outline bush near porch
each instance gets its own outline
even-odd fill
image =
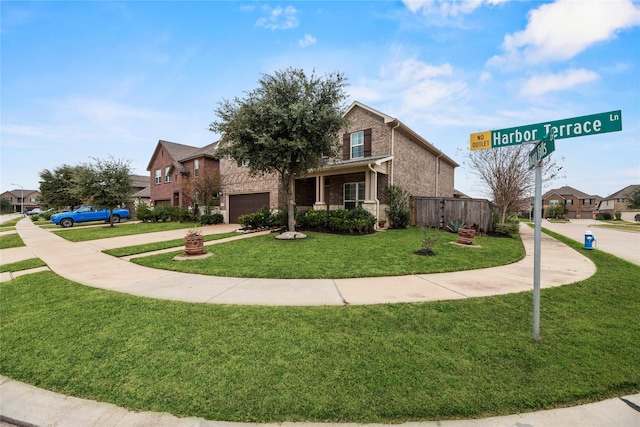
[[[350,210],[341,209],[316,211],[312,210],[301,213],[297,215],[296,220],[297,224],[301,229],[344,234],[372,234],[375,230],[376,218],[370,213],[360,206]]]

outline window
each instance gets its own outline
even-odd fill
[[[194,176],[198,176],[199,168],[199,160],[197,159],[195,160],[194,161]]]
[[[171,182],[170,169],[170,167],[165,167],[165,182],[167,183]]]
[[[250,162],[248,158],[246,158],[242,160],[242,166],[247,167],[249,166]]]
[[[573,205],[573,200],[571,199],[567,199],[565,202],[566,205]]]
[[[559,201],[554,199],[555,200],[550,200],[550,203],[549,201],[550,206],[557,206],[559,203]]]
[[[160,184],[161,182],[161,169],[156,169],[155,172],[155,184]]]
[[[364,158],[364,131],[358,131],[360,132],[355,132],[351,134],[351,159],[358,158]]]
[[[583,199],[583,205],[591,205],[592,199]]]
[[[352,209],[361,204],[365,199],[365,182],[359,182],[357,183],[348,183],[344,184],[344,205],[345,209]]]

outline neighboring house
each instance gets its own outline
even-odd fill
[[[385,209],[387,205],[387,187],[396,184],[415,196],[430,197],[454,197],[454,169],[460,165],[397,119],[355,101],[344,114],[350,123],[348,131],[341,136],[342,152],[341,158],[327,159],[322,167],[299,178],[295,183],[295,200],[298,210],[349,208],[361,205],[379,219],[386,219]],[[235,223],[240,215],[256,211],[262,207],[282,208],[286,207],[286,195],[275,175],[250,177],[248,165],[223,157],[220,161],[220,170],[222,197],[220,208],[227,222]]]
[[[184,193],[183,186],[183,180],[192,177],[196,177],[205,171],[219,170],[219,161],[213,157],[217,143],[213,143],[201,148],[160,140],[157,145],[146,170],[150,171],[149,184],[149,204],[153,206],[164,205],[187,207],[192,205],[193,199]]]
[[[640,209],[631,209],[628,207],[627,198],[640,187],[640,185],[630,185],[602,199],[598,207],[600,213],[607,213],[611,214],[612,218],[615,218],[615,212],[621,212],[621,219],[633,222],[636,214],[640,213]]]
[[[594,217],[592,212],[597,206],[601,196],[587,194],[569,186],[564,186],[560,188],[550,190],[542,196],[542,204],[545,217],[548,208],[563,204],[566,208],[565,218],[569,219],[590,219]]]
[[[131,186],[132,198],[131,202],[126,204],[126,206],[132,214],[135,212],[135,207],[140,204],[150,205],[150,179],[149,175],[131,175]]]
[[[9,199],[11,203],[13,212],[21,212],[22,208],[25,212],[41,206],[39,204],[40,202],[41,194],[38,190],[18,189],[4,192],[0,196],[5,199]]]

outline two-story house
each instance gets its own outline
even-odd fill
[[[154,206],[163,205],[187,207],[192,205],[193,199],[184,193],[183,184],[184,180],[212,170],[219,171],[219,161],[214,157],[217,141],[202,148],[161,140],[157,144],[147,168],[150,172],[149,183],[149,205]]]
[[[598,206],[600,196],[587,194],[569,186],[564,186],[559,188],[550,190],[542,196],[542,205],[546,215],[548,208],[563,204],[566,208],[565,218],[569,219],[589,219],[593,217],[592,211]]]
[[[386,197],[386,188],[394,184],[400,186],[415,196],[434,197],[454,197],[454,169],[460,165],[396,118],[384,114],[359,102],[354,102],[345,113],[350,128],[341,136],[342,154],[340,158],[327,159],[322,167],[295,181],[295,200],[298,210],[349,208],[361,205],[379,219],[385,219]],[[220,208],[227,222],[236,222],[239,215],[256,211],[262,207],[283,208],[286,204],[286,196],[276,176],[250,177],[248,166],[228,158],[221,158],[220,163],[222,198]]]
[[[9,200],[12,206],[12,212],[25,212],[33,209],[39,207],[39,202],[42,194],[37,190],[23,189],[15,189],[10,191],[6,191],[0,195],[1,198]]]
[[[640,185],[630,185],[602,199],[598,207],[600,213],[609,213],[615,219],[615,212],[621,212],[621,219],[630,221],[634,221],[636,215],[640,213],[640,209],[633,209],[629,208],[627,198],[640,187]]]

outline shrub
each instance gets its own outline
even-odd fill
[[[43,212],[40,216],[41,218],[47,221],[50,221],[51,217],[53,214],[53,212]]]
[[[135,215],[137,219],[143,222],[155,222],[154,217],[154,213],[152,209],[148,206],[145,204],[138,204],[135,208]]]
[[[218,212],[213,213],[205,214],[201,215],[200,220],[201,225],[220,224],[223,222],[224,218],[222,214]]]
[[[257,212],[249,214],[241,215],[238,220],[241,225],[245,228],[252,229],[258,229],[270,227],[285,226],[287,221],[287,212],[283,210],[277,210],[271,211],[270,206],[265,206]]]
[[[429,229],[423,227],[421,228],[423,237],[422,240],[422,248],[414,253],[418,255],[429,256],[433,256],[437,254],[433,251],[433,248],[437,242],[440,236],[438,229],[433,228],[431,233]]]
[[[396,185],[392,185],[387,189],[389,200],[389,206],[385,211],[389,220],[390,220],[392,228],[406,228],[410,225],[411,213],[411,205],[413,196],[408,192]]]
[[[614,215],[615,215],[615,219],[617,220],[621,220],[621,213],[620,211],[616,211]]]
[[[32,214],[34,215],[30,215],[30,219],[35,222],[39,220],[40,216],[39,214]]]
[[[519,223],[516,217],[511,215],[507,216],[504,223],[499,223],[499,215],[493,214],[493,224],[492,226],[494,234],[504,236],[510,236],[517,233],[519,228]]]
[[[316,211],[312,210],[300,213],[296,218],[297,223],[300,228],[312,230],[338,233],[345,234],[369,234],[375,232],[375,217],[359,205],[355,208],[350,210],[340,209],[328,211]]]
[[[454,233],[458,233],[459,229],[463,229],[466,228],[466,224],[462,221],[458,220],[450,222],[450,223],[447,227],[447,229]]]
[[[609,213],[600,213],[596,215],[596,219],[599,220],[611,220],[612,218],[611,214]]]

